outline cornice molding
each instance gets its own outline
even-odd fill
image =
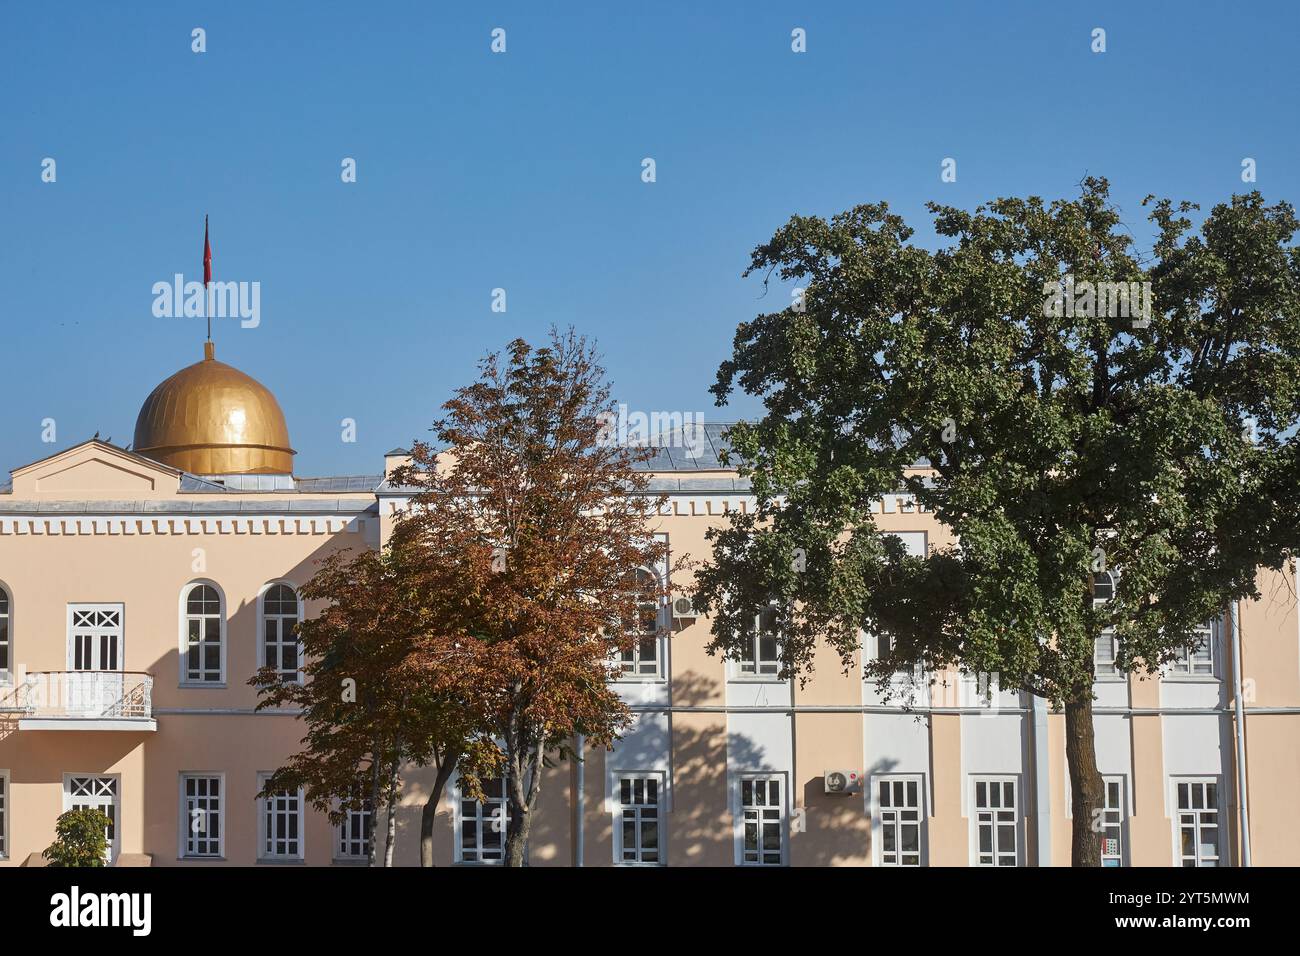
[[[365,516],[310,516],[288,515],[175,517],[135,515],[125,516],[49,516],[0,517],[0,535],[71,536],[102,535],[106,536],[191,535],[322,535],[361,533],[364,529]]]

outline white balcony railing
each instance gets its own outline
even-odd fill
[[[8,700],[0,700],[0,711],[17,712],[21,718],[84,720],[128,719],[152,720],[152,675],[139,672],[105,671],[45,671],[27,673],[24,679],[14,686]]]

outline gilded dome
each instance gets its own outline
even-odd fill
[[[184,368],[158,385],[144,402],[136,422],[133,447],[136,452],[179,469],[198,475],[241,474],[291,474],[293,454],[283,413],[273,394],[256,380],[229,365],[215,360],[212,342],[206,342],[204,360]]]

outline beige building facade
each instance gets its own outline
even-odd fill
[[[296,792],[255,800],[262,778],[297,748],[303,727],[290,711],[253,712],[258,698],[247,680],[265,663],[292,679],[300,666],[292,625],[313,610],[297,595],[320,559],[339,550],[380,547],[410,496],[387,477],[404,458],[399,449],[370,475],[303,479],[292,474],[289,434],[272,393],[216,359],[210,349],[203,360],[163,382],[142,408],[132,452],[93,439],[14,470],[0,493],[0,866],[38,865],[60,812],[76,806],[100,806],[111,817],[112,858],[119,865],[356,865],[367,856],[361,814],[335,827]],[[756,637],[751,651],[733,662],[706,653],[709,622],[673,600],[659,610],[664,635],[621,663],[616,685],[636,717],[616,747],[548,769],[528,854],[531,866],[1068,865],[1071,828],[1063,719],[1035,698],[952,675],[898,674],[890,696],[827,651],[806,687],[776,679],[775,646]],[[1208,628],[1206,645],[1151,679],[1106,674],[1109,650],[1099,645],[1096,715],[1098,763],[1108,785],[1102,830],[1109,865],[1241,865],[1248,848],[1239,811],[1247,800],[1254,865],[1300,864],[1300,834],[1294,811],[1300,787],[1300,635],[1294,570],[1261,578],[1262,599],[1239,608],[1244,721],[1234,715],[1234,641],[1225,621]],[[721,430],[709,425],[703,447],[659,449],[650,465],[653,490],[668,496],[653,532],[666,537],[673,557],[707,558],[706,529],[752,504],[746,483],[719,462]],[[462,799],[454,779],[438,808],[436,856],[440,865],[500,864],[502,804]],[[903,495],[879,502],[879,524],[917,551],[946,542],[944,530]],[[417,865],[419,816],[429,775],[411,772],[398,816],[397,863]]]

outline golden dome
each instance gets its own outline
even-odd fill
[[[133,447],[136,452],[179,469],[198,475],[239,474],[291,474],[293,454],[284,415],[275,397],[268,389],[241,371],[215,360],[213,343],[206,342],[204,360],[183,369],[159,384],[144,402],[136,422]]]

